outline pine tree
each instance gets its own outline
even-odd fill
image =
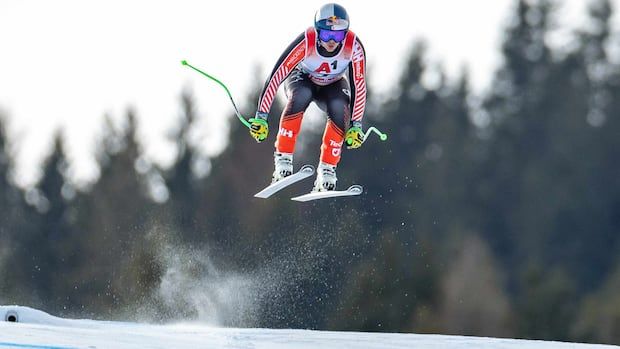
[[[527,175],[536,186],[530,185],[532,192],[545,192],[544,196],[533,205],[523,214],[530,226],[538,228],[537,238],[530,241],[530,246],[546,246],[544,264],[560,264],[569,269],[582,291],[596,288],[609,271],[620,242],[609,218],[613,209],[613,190],[615,162],[610,152],[617,137],[612,136],[613,118],[607,117],[613,114],[613,82],[617,80],[618,74],[607,58],[605,48],[609,40],[611,9],[607,1],[596,1],[591,4],[589,29],[578,33],[578,46],[554,67],[548,83],[547,102],[553,106],[546,114],[552,126],[548,132],[549,146],[536,154],[537,164]],[[600,120],[600,124],[592,120]]]
[[[11,303],[32,302],[35,297],[32,293],[23,291],[23,286],[29,283],[31,270],[21,262],[28,254],[28,247],[24,242],[24,237],[32,235],[34,228],[33,224],[35,215],[34,210],[26,204],[22,190],[16,186],[12,179],[15,168],[15,162],[5,125],[5,117],[0,114],[0,212],[0,242],[0,274],[4,280],[0,284],[0,297],[4,302]]]
[[[440,307],[442,333],[484,336],[488,335],[505,337],[514,335],[511,303],[505,291],[502,272],[484,241],[474,234],[466,236],[459,245],[448,271],[442,278],[442,295]]]
[[[403,245],[397,234],[385,230],[374,250],[356,267],[351,270],[349,279],[345,286],[341,302],[328,323],[328,329],[335,330],[380,331],[391,332],[416,331],[430,332],[440,331],[436,315],[439,289],[433,243],[425,240],[412,244]]]
[[[53,150],[43,164],[43,176],[37,185],[35,190],[39,193],[39,206],[41,210],[36,230],[37,234],[31,237],[27,244],[32,250],[38,252],[32,254],[34,268],[38,271],[35,281],[35,285],[48,309],[60,310],[67,307],[69,301],[66,296],[72,285],[65,283],[66,279],[58,276],[65,276],[75,265],[76,249],[79,247],[75,244],[71,214],[71,208],[69,200],[73,197],[74,189],[66,179],[69,164],[65,153],[62,134],[58,132],[54,138]]]
[[[587,295],[580,307],[578,319],[573,326],[572,331],[578,340],[596,343],[603,343],[616,344],[620,343],[620,295],[617,290],[620,289],[620,267],[616,266],[615,270],[611,273],[601,288]]]
[[[201,182],[193,170],[194,163],[199,160],[200,154],[191,144],[190,135],[197,118],[194,98],[188,90],[181,95],[182,113],[178,128],[171,136],[176,145],[177,153],[176,158],[169,170],[165,174],[165,182],[169,192],[169,198],[164,208],[175,229],[178,229],[184,239],[193,243],[199,243],[203,241],[206,226],[199,226],[197,216],[201,214],[197,208],[200,200]]]
[[[558,269],[544,270],[542,266],[532,262],[522,275],[522,291],[516,303],[517,329],[517,337],[522,338],[548,340],[557,340],[568,341],[571,337],[571,329],[577,312],[577,299],[575,283],[568,272]]]
[[[146,238],[150,228],[147,223],[154,212],[154,204],[150,198],[144,172],[148,165],[143,158],[137,139],[137,127],[135,113],[130,109],[126,118],[126,125],[123,130],[117,131],[108,117],[98,154],[98,159],[100,166],[100,175],[97,181],[80,201],[80,220],[83,231],[81,237],[81,260],[85,261],[73,276],[75,287],[81,290],[81,305],[99,316],[111,316],[119,312],[114,310],[138,303],[147,297],[157,281],[158,263],[154,260],[155,252],[141,251],[141,247],[149,246]]]
[[[537,193],[527,192],[531,187],[541,191],[538,183],[531,182],[536,176],[539,160],[548,150],[550,123],[550,114],[553,105],[548,97],[551,92],[548,82],[553,68],[550,49],[544,40],[548,33],[552,7],[549,1],[544,0],[533,2],[521,0],[517,2],[516,15],[507,30],[502,47],[504,64],[497,73],[489,95],[484,99],[483,107],[489,118],[488,133],[490,137],[486,146],[488,150],[483,170],[479,171],[481,207],[487,217],[483,223],[482,233],[508,268],[514,268],[519,253],[541,253],[536,249],[541,246],[538,240],[542,228],[526,226],[531,222],[523,218],[530,212],[539,214],[540,210],[531,210],[533,202],[525,201],[534,199]],[[518,234],[519,241],[514,240]]]

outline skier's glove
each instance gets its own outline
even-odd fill
[[[268,125],[267,121],[268,115],[267,113],[259,112],[257,110],[255,118],[251,118],[249,121],[250,123],[250,127],[249,131],[252,137],[259,143],[263,141],[267,138],[268,134]]]
[[[364,134],[362,130],[360,122],[353,122],[353,125],[348,130],[345,136],[345,140],[348,149],[355,149],[360,147],[364,141]]]

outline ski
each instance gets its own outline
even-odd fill
[[[341,191],[329,191],[313,192],[303,195],[291,198],[291,200],[302,202],[305,202],[320,199],[336,197],[350,196],[354,196],[362,194],[364,188],[360,185],[351,185],[347,190]]]
[[[254,195],[254,197],[261,198],[267,198],[271,196],[277,192],[295,183],[313,175],[315,171],[313,166],[309,165],[304,165],[295,173],[278,181],[271,184],[262,190],[258,193]]]

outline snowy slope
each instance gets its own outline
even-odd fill
[[[385,349],[413,348],[420,349],[486,349],[490,348],[521,349],[566,349],[570,348],[587,349],[620,348],[616,346],[577,344],[569,343],[436,335],[398,334],[296,330],[250,329],[220,328],[188,324],[166,325],[152,325],[131,323],[62,319],[27,307],[9,306],[0,306],[0,349],[11,348],[44,349],[93,348],[212,348],[241,349],[278,349],[301,348],[305,349],[354,348]],[[18,317],[16,322],[6,322],[7,313]]]

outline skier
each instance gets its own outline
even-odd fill
[[[265,141],[268,134],[268,115],[279,86],[285,80],[285,91],[288,99],[280,119],[279,130],[275,144],[273,183],[293,173],[293,155],[304,112],[313,100],[328,115],[327,122],[323,136],[319,163],[313,191],[324,191],[335,190],[337,181],[336,168],[340,160],[342,146],[345,138],[349,149],[359,148],[363,142],[362,121],[366,102],[365,59],[365,51],[359,39],[349,28],[349,17],[345,9],[337,4],[330,3],[323,6],[315,13],[314,26],[309,28],[295,39],[279,58],[260,96],[256,115],[251,120],[250,134],[259,142]]]

